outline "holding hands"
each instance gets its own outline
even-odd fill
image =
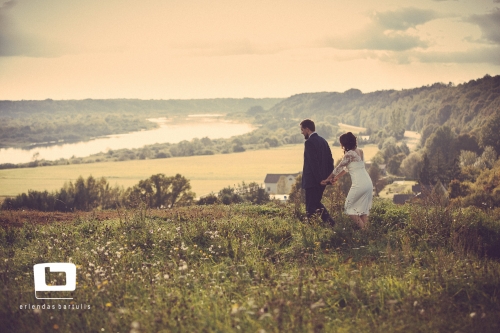
[[[321,181],[321,185],[325,186],[331,184],[329,185],[333,185],[337,180],[333,175],[334,174],[330,175],[327,179]]]

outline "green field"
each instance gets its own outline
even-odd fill
[[[18,194],[27,192],[29,189],[41,191],[46,190],[51,191],[60,189],[67,182],[76,180],[80,175],[86,178],[90,175],[94,177],[105,177],[112,185],[116,184],[126,187],[132,186],[154,174],[162,173],[168,176],[180,173],[191,181],[193,191],[199,196],[205,195],[213,191],[217,192],[227,186],[232,186],[244,181],[262,183],[267,173],[295,173],[302,170],[303,158],[303,144],[298,144],[263,150],[248,151],[240,153],[170,158],[166,159],[141,160],[44,167],[0,170],[0,196],[14,196]],[[363,148],[365,153],[365,159],[368,160],[374,156],[378,149],[374,144]],[[332,153],[336,161],[342,157],[342,150],[338,147],[332,147]]]
[[[2,332],[24,333],[53,332],[207,332],[302,332],[306,333],[354,332],[358,333],[429,332],[496,333],[500,331],[500,263],[500,239],[499,210],[486,212],[473,208],[450,208],[412,205],[396,206],[385,200],[376,200],[370,216],[371,224],[368,231],[354,231],[349,217],[332,210],[338,224],[332,230],[313,219],[310,224],[303,224],[294,214],[294,204],[192,206],[165,210],[121,210],[119,217],[101,221],[92,216],[85,218],[75,213],[73,221],[43,224],[26,223],[21,227],[0,228],[0,277],[2,292],[0,299],[0,325]],[[72,300],[35,300],[33,265],[45,262],[73,262],[76,266],[76,288],[74,292],[37,292],[37,297],[72,297]],[[52,285],[64,285],[64,275],[48,272],[44,278]],[[342,206],[343,200],[339,197],[334,206]],[[41,309],[52,304],[54,309]],[[329,196],[324,204],[330,207]]]

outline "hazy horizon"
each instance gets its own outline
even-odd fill
[[[417,3],[407,0],[394,1],[386,0],[377,1],[361,0],[351,3],[338,0],[314,0],[310,2],[277,0],[271,3],[264,1],[222,0],[212,2],[147,0],[140,3],[128,0],[65,2],[54,0],[35,2],[24,0],[0,1],[0,100],[162,99],[267,98],[285,98],[296,94],[320,92],[342,92],[354,88],[366,93],[382,90],[411,89],[439,82],[459,84],[488,75],[500,75],[500,0],[428,0]]]

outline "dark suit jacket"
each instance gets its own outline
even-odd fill
[[[313,133],[305,142],[304,157],[304,163],[302,177],[302,188],[322,187],[321,186],[320,182],[328,177],[333,171],[334,167],[334,163],[330,148],[326,140],[318,135],[317,133]]]

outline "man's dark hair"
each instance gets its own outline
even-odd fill
[[[304,119],[300,124],[303,128],[307,128],[314,132],[315,130],[315,125],[313,121],[309,119]]]

